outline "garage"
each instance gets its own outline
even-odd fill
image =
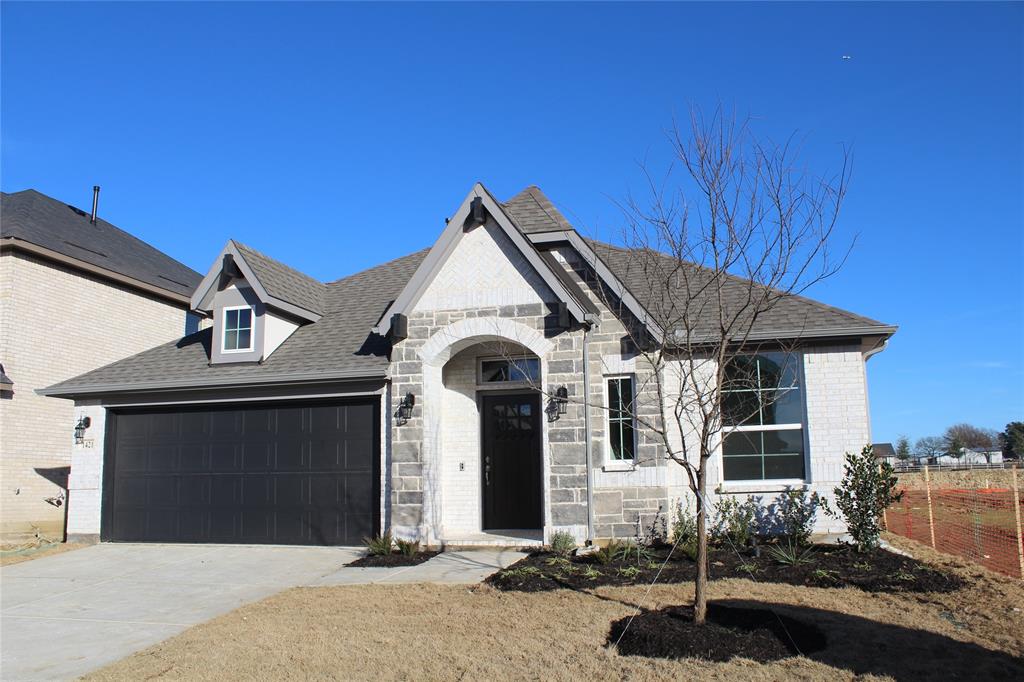
[[[110,410],[107,423],[107,443],[104,467],[102,539],[112,541],[149,542],[187,542],[352,545],[377,532],[379,515],[380,419],[378,398],[327,401],[189,406]]]

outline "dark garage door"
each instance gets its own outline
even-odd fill
[[[376,532],[379,504],[379,401],[367,399],[358,401],[148,409],[144,411],[115,411],[108,422],[109,436],[105,465],[103,539],[117,541],[148,541],[302,544],[355,544]]]

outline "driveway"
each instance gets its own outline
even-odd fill
[[[291,587],[306,585],[334,585],[379,583],[474,583],[525,555],[516,551],[491,549],[444,553],[418,566],[398,568],[349,568],[342,566],[362,554],[359,548],[211,545],[102,544],[0,568],[0,677],[3,681],[75,678],[174,635],[189,627]]]
[[[317,547],[103,544],[44,558],[0,568],[0,677],[5,680],[74,678],[176,634],[193,625],[293,586],[317,582],[360,554],[356,548]]]

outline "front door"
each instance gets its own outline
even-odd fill
[[[537,393],[510,395],[483,394],[482,406],[483,529],[538,529],[543,528],[540,400]]]

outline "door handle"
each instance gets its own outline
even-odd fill
[[[490,458],[488,455],[485,459],[485,465],[484,469],[485,477],[485,485],[491,485],[490,474],[491,467],[490,462]]]

